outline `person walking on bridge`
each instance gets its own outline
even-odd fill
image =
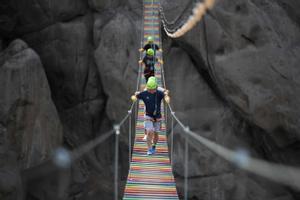
[[[147,44],[144,44],[146,45],[142,48],[138,50],[141,52],[142,52],[146,51],[146,53],[148,49],[153,49],[154,51],[154,55],[156,55],[156,51],[162,51],[158,45],[154,43],[154,38],[151,36],[150,35],[147,39]]]
[[[159,133],[161,126],[161,103],[163,98],[168,104],[170,100],[170,99],[167,92],[163,92],[159,90],[158,89],[158,85],[156,81],[156,79],[150,78],[149,79],[146,86],[147,90],[145,91],[140,92],[136,92],[131,98],[134,102],[138,99],[144,100],[143,101],[145,105],[145,120],[144,124],[147,134],[147,146],[148,148],[147,155],[151,155],[155,153],[156,147],[159,137]]]
[[[169,90],[166,89],[158,86],[157,89],[157,90],[162,92],[167,95],[169,94]],[[153,81],[157,82],[157,81],[156,77],[152,76],[147,80],[149,81]],[[147,133],[145,128],[145,131],[143,140],[146,141],[147,141]],[[158,141],[158,134],[154,134],[154,141]],[[144,90],[145,92],[147,89],[147,87],[145,87]]]
[[[154,76],[155,76],[155,63],[158,62],[162,64],[163,62],[155,57],[154,52],[154,50],[150,48],[150,49],[147,50],[145,57],[141,61],[140,59],[139,64],[143,64],[144,68],[144,76],[147,84],[149,77]]]

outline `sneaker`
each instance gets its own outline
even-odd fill
[[[147,151],[147,155],[152,155],[153,154],[152,149],[150,149]]]
[[[143,141],[146,141],[147,139],[147,135],[145,134],[143,138]]]
[[[153,145],[151,150],[153,154],[156,152],[156,147],[157,146]]]

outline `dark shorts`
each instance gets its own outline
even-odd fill
[[[145,73],[144,71],[144,76],[146,80],[147,83],[149,78],[149,77],[154,76],[155,76],[155,75],[154,71],[149,71],[151,72],[147,72]]]

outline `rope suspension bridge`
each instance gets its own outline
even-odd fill
[[[177,199],[181,198],[188,199],[188,159],[189,140],[194,140],[206,147],[217,155],[241,168],[250,172],[268,179],[291,187],[300,191],[300,170],[297,168],[271,163],[251,157],[244,152],[234,151],[226,148],[191,131],[189,127],[183,124],[174,111],[170,103],[166,103],[161,107],[162,117],[162,125],[159,134],[159,140],[157,144],[156,153],[150,156],[146,154],[147,150],[147,143],[143,141],[144,133],[144,124],[145,104],[141,101],[137,101],[132,103],[127,113],[120,123],[114,126],[113,129],[84,145],[71,152],[61,149],[57,150],[51,163],[61,168],[68,168],[75,161],[115,134],[114,177],[114,199],[118,199],[122,198],[126,200],[141,199]],[[174,29],[168,28],[169,23],[164,14],[159,0],[143,0],[143,27],[141,37],[141,47],[143,47],[149,36],[153,37],[155,42],[162,50],[161,31],[160,27],[162,22],[164,30],[168,36],[173,38],[180,37],[193,28],[196,24],[214,4],[214,0],[206,0],[202,3],[197,3],[190,18],[182,25]],[[181,135],[185,138],[184,171],[184,192],[182,196],[178,196],[178,194],[172,168],[173,162],[173,143],[174,126],[176,122],[182,129]],[[119,137],[121,133],[121,127],[128,122],[129,172],[124,192],[122,197],[118,196],[123,192],[119,190]],[[155,67],[155,75],[160,86],[166,87],[165,77],[163,63],[156,62]],[[49,168],[50,161],[41,165],[23,172],[27,180],[34,179],[31,175],[32,171],[37,172],[41,169]],[[139,65],[137,80],[136,91],[140,90],[145,87],[145,82],[142,72],[142,67]],[[157,50],[156,57],[163,61],[163,53]],[[171,134],[167,135],[167,119],[171,120],[169,129]],[[132,147],[132,130],[135,129],[135,138],[133,148]],[[68,185],[66,184],[61,186],[59,191],[63,191]],[[62,199],[63,192],[58,192],[58,199]],[[131,127],[135,118],[135,128]],[[143,56],[143,52],[140,52],[140,60]],[[167,143],[168,139],[170,142],[169,147]]]
[[[166,126],[164,112],[162,107],[162,125],[161,130],[159,133],[160,137],[157,146],[157,152],[151,156],[146,155],[147,149],[146,141],[143,141],[144,133],[144,103],[139,100],[138,109],[138,114],[137,118],[135,142],[133,149],[132,159],[130,165],[130,169],[124,194],[124,199],[128,200],[133,199],[178,199],[175,183],[171,167],[168,151],[166,132]],[[154,37],[154,43],[159,45],[161,48],[160,34],[159,11],[158,13],[159,1],[144,1],[144,29],[143,40],[145,44],[149,36]],[[157,63],[155,67],[155,75],[160,85],[162,82],[162,64]],[[157,52],[156,56],[159,60],[163,57],[161,52]],[[145,84],[144,78],[142,84]]]

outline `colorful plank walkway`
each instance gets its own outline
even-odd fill
[[[178,199],[178,197],[175,182],[170,163],[165,128],[165,122],[163,119],[161,132],[159,134],[159,141],[156,148],[157,150],[155,154],[150,156],[146,155],[147,149],[146,141],[143,141],[144,133],[144,105],[142,101],[139,101],[138,117],[136,127],[136,133],[131,164],[123,199],[125,200],[144,199],[158,200],[159,199]],[[158,12],[158,0],[144,0],[144,43],[146,42],[148,36],[153,36],[155,40],[155,43],[160,44],[161,41],[159,32],[160,28]],[[156,64],[156,74],[159,84],[161,84],[161,68],[160,64]],[[157,52],[157,57],[161,59],[161,53]],[[164,110],[162,106],[162,113],[164,117]],[[143,84],[145,81],[142,75]]]

